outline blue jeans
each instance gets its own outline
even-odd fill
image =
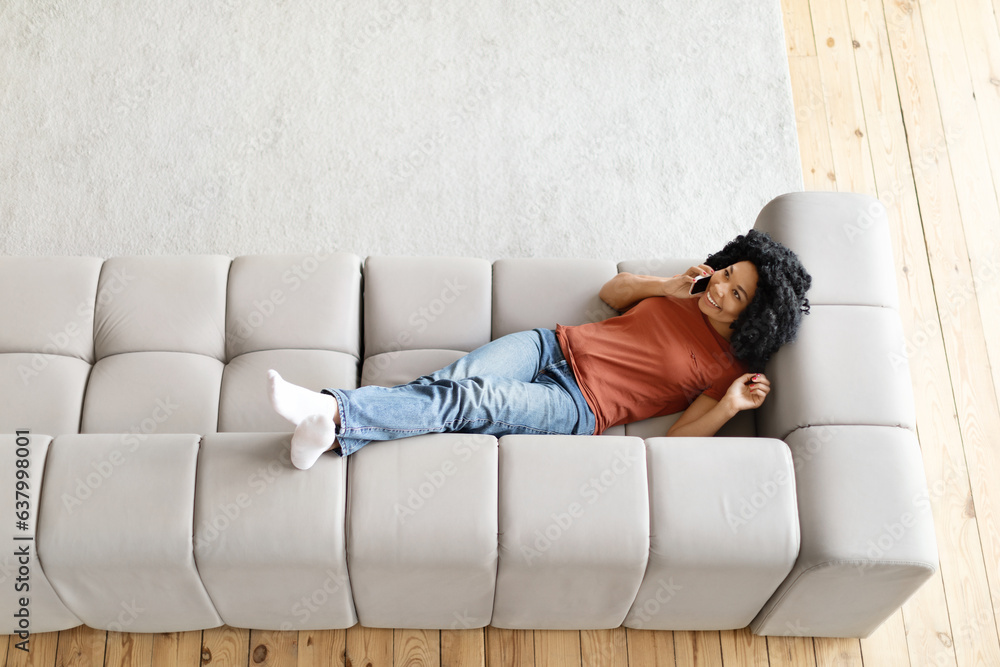
[[[573,375],[572,368],[562,354],[554,330],[537,328],[504,336],[482,346],[441,370],[394,387],[366,386],[351,390],[328,388],[321,390],[337,399],[340,421],[336,436],[341,456],[349,455],[372,441],[388,440],[434,432],[460,432],[490,434],[498,437],[509,434],[593,434],[597,422]]]

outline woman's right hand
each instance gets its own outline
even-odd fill
[[[690,289],[696,280],[706,275],[710,276],[714,273],[714,269],[706,264],[701,264],[696,266],[692,266],[682,274],[678,274],[668,279],[664,283],[664,295],[679,298],[697,298],[701,294],[695,295],[690,294]]]

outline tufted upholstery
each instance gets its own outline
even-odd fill
[[[935,572],[937,555],[929,508],[913,500],[926,495],[908,369],[898,354],[902,338],[885,210],[869,196],[796,192],[768,203],[754,224],[797,252],[813,276],[812,308],[795,343],[783,347],[768,366],[773,392],[758,411],[740,413],[713,438],[663,438],[678,414],[613,428],[602,436],[493,436],[434,434],[369,445],[348,457],[324,456],[308,473],[294,469],[287,458],[291,426],[272,411],[265,392],[268,367],[307,388],[395,385],[441,367],[494,338],[524,329],[599,320],[614,315],[596,293],[618,271],[670,276],[702,261],[698,257],[637,260],[385,257],[332,253],[244,256],[0,257],[0,307],[7,317],[0,341],[1,493],[12,517],[19,468],[29,509],[25,529],[6,523],[10,543],[29,546],[27,563],[0,556],[0,608],[7,633],[20,630],[13,582],[23,567],[31,574],[31,632],[88,626],[134,632],[177,631],[221,625],[277,629],[376,627],[638,628],[715,629],[750,626],[757,634],[867,636]],[[846,395],[827,380],[845,372],[856,378]]]

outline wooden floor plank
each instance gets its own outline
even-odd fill
[[[652,667],[676,667],[673,637],[674,632],[668,631],[641,630],[628,628],[626,632],[630,667],[636,667],[640,665]]]
[[[441,667],[485,667],[486,662],[485,649],[485,633],[483,628],[476,629],[452,630],[442,630],[440,635],[441,653]]]
[[[406,629],[394,629],[393,634],[393,664],[397,667],[437,667],[441,664],[440,645],[440,631],[436,630]]]
[[[1000,31],[1000,0],[992,0],[993,8],[993,12],[994,18],[997,24],[998,31]]]
[[[961,47],[961,28],[954,3],[937,2],[914,6],[913,24],[922,30],[940,110],[940,124],[944,128],[952,180],[936,185],[957,201],[957,214],[937,222],[932,232],[937,242],[928,246],[947,358],[972,496],[961,498],[961,518],[965,520],[969,538],[955,543],[953,556],[964,564],[959,585],[946,588],[957,661],[960,665],[981,659],[985,664],[1000,664],[1000,634],[992,601],[1000,600],[1000,535],[995,518],[1000,510],[1000,454],[996,451],[995,434],[1000,432],[1000,410],[998,406],[996,378],[989,372],[987,337],[982,307],[978,302],[976,287],[982,287],[984,269],[995,256],[983,257],[991,248],[991,228],[995,229],[1000,215],[991,180],[982,174],[988,165],[966,57]]]
[[[748,627],[737,630],[719,631],[722,653],[722,663],[727,667],[747,665],[766,665],[768,661],[766,637],[754,635]]]
[[[942,133],[930,147],[930,153],[921,151],[920,159],[914,163],[909,151],[884,11],[881,0],[847,0],[848,17],[857,47],[854,52],[877,193],[887,210],[900,292],[900,313],[906,339],[913,340],[914,331],[912,298],[922,299],[924,310],[936,314],[922,228],[919,224],[920,213],[914,181],[914,169],[923,171],[948,149]],[[929,647],[939,647],[941,633],[948,633],[950,628],[943,588],[940,583],[928,582],[919,600],[930,604],[922,608],[910,606],[911,613],[879,628],[873,636],[863,640],[862,652],[869,666],[875,662],[873,656],[879,656],[879,664],[888,660],[888,664],[909,664],[909,655],[923,656]],[[940,354],[934,375],[946,373],[945,358]],[[919,280],[918,290],[907,289],[910,275]],[[915,396],[922,392],[925,382],[914,386]],[[928,442],[923,448],[928,449],[935,445]]]
[[[104,660],[106,648],[107,631],[93,629],[85,625],[81,625],[74,628],[59,632],[56,656],[56,667],[68,667],[72,665],[79,665],[96,667],[104,664]]]
[[[628,657],[626,629],[622,627],[608,630],[581,630],[581,667],[628,667]]]
[[[997,25],[998,32],[1000,32],[1000,0],[992,0],[993,8],[993,13],[995,21]]]
[[[911,170],[905,129],[899,105],[898,92],[881,2],[877,0],[846,0],[848,29],[854,40],[853,52],[857,83],[868,141],[868,153],[875,190],[873,194],[895,215],[907,215],[919,220],[919,215]],[[943,137],[939,150],[945,151]]]
[[[5,653],[5,664],[11,667],[53,667],[56,663],[56,658],[60,632],[47,632],[45,633],[30,633],[28,640],[28,652],[16,648],[15,644],[23,640],[16,636],[8,636],[9,644]]]
[[[964,48],[964,58],[949,59],[958,78],[948,88],[948,94],[961,96],[955,99],[942,100],[942,113],[946,119],[946,128],[952,118],[968,130],[966,136],[955,136],[951,143],[955,177],[962,214],[962,223],[968,243],[980,315],[985,332],[997,331],[1000,324],[1000,310],[997,260],[1000,255],[1000,113],[1000,40],[990,0],[963,0],[949,10],[942,8],[928,8],[927,13],[943,23],[928,36],[929,40],[945,39],[949,51],[961,44]],[[1000,336],[986,336],[988,364],[983,365],[992,369],[993,392],[1000,395]],[[989,537],[983,536],[986,561],[1000,565],[1000,532],[993,521]],[[984,469],[997,471],[992,481],[1000,481],[1000,456],[982,462]],[[995,600],[1000,592],[1000,585],[994,578],[990,582]],[[976,497],[976,504],[982,508],[984,498]],[[986,517],[994,507],[982,509]],[[986,487],[1000,490],[987,482]],[[990,574],[998,572],[995,566]]]
[[[248,665],[250,658],[250,630],[223,625],[215,628],[204,629],[202,638],[201,663],[204,667],[224,667],[228,665]]]
[[[781,4],[786,46],[786,51],[789,57],[798,56],[816,56],[816,48],[810,13],[808,4],[797,0],[782,0]]]
[[[329,666],[346,667],[346,629],[336,629],[334,630],[303,630],[298,632],[297,667],[325,667]]]
[[[535,664],[540,667],[581,667],[581,643],[579,631],[561,630],[536,630],[533,632],[534,638],[534,644]]]
[[[533,630],[512,630],[486,626],[486,641],[487,667],[534,667],[535,663],[534,654],[534,643]]]
[[[975,105],[978,111],[985,149],[990,165],[994,193],[1000,192],[1000,33],[991,0],[967,0],[956,5],[961,26],[961,44],[964,48],[970,73]]]
[[[164,633],[157,633],[153,634],[152,656],[151,663],[152,667],[198,667],[201,662],[202,653],[203,631],[195,631]]]
[[[375,667],[392,667],[394,652],[394,633],[393,629],[377,628],[370,628],[357,624],[346,630],[347,659],[348,665],[361,665]]]
[[[690,665],[696,667],[719,667],[723,664],[722,657],[721,643],[718,631],[674,631],[673,635],[675,659],[678,665]]]
[[[153,633],[133,633],[109,631],[106,638],[106,647],[104,663],[104,667],[145,667],[151,663],[153,648]]]
[[[768,651],[769,667],[811,667],[817,664],[813,644],[813,639],[809,637],[779,636],[766,636]]]
[[[913,7],[888,1],[883,4],[908,145],[915,189],[919,205],[919,219],[910,204],[902,212],[890,207],[890,229],[893,236],[900,293],[900,309],[914,389],[918,432],[929,492],[921,501],[931,505],[937,535],[940,564],[938,572],[904,606],[904,617],[908,624],[908,643],[912,664],[920,664],[930,659],[933,665],[957,665],[949,607],[959,607],[954,611],[960,623],[970,610],[963,589],[978,566],[962,553],[980,548],[969,528],[963,509],[970,490],[952,386],[935,379],[950,377],[930,259],[941,255],[935,231],[961,218],[951,181],[951,170],[945,133],[940,121],[934,83],[919,20],[914,19]],[[947,267],[947,261],[937,262],[938,267]]]
[[[909,653],[906,640],[902,610],[898,609],[880,626],[868,637],[860,639],[861,653],[864,665],[868,667],[910,667]]]
[[[788,58],[795,109],[797,132],[804,189],[809,190],[821,190],[832,191],[836,190],[836,179],[821,75],[817,56],[796,56]]]
[[[842,0],[813,0],[809,3],[816,38],[817,54],[824,92],[837,189],[843,191],[876,194],[864,117],[853,53],[854,47],[846,15],[846,9]]]
[[[861,667],[867,663],[863,663],[860,640],[855,638],[845,638],[815,637],[813,641],[814,650],[817,667]]]
[[[966,0],[955,5],[971,81],[973,99],[970,106],[976,109],[983,150],[975,150],[971,159],[960,158],[964,169],[955,171],[956,180],[970,178],[973,173],[979,176],[978,181],[967,184],[967,193],[976,199],[975,209],[980,213],[968,221],[963,212],[963,227],[968,245],[979,314],[984,332],[1000,331],[1000,36],[990,0]],[[977,468],[984,472],[982,481],[973,487],[973,500],[980,520],[979,526],[994,605],[994,621],[1000,634],[1000,528],[996,525],[1000,508],[1000,455],[994,445],[976,452]],[[1000,396],[1000,335],[985,335],[988,364],[982,365],[990,370],[994,397]],[[964,148],[973,148],[972,143],[957,142]],[[975,120],[968,110],[970,124]]]
[[[289,631],[261,630],[250,630],[250,663],[256,667],[295,667],[298,661],[297,652],[297,645],[298,633]]]

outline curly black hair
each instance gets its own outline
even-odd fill
[[[812,279],[794,252],[774,240],[765,232],[750,229],[746,234],[737,236],[720,251],[709,256],[704,262],[717,271],[739,261],[751,261],[759,273],[756,292],[748,305],[730,326],[734,331],[730,343],[732,355],[748,364],[751,372],[763,372],[765,364],[774,352],[784,344],[795,340],[803,316],[811,310],[805,294],[811,286]]]

